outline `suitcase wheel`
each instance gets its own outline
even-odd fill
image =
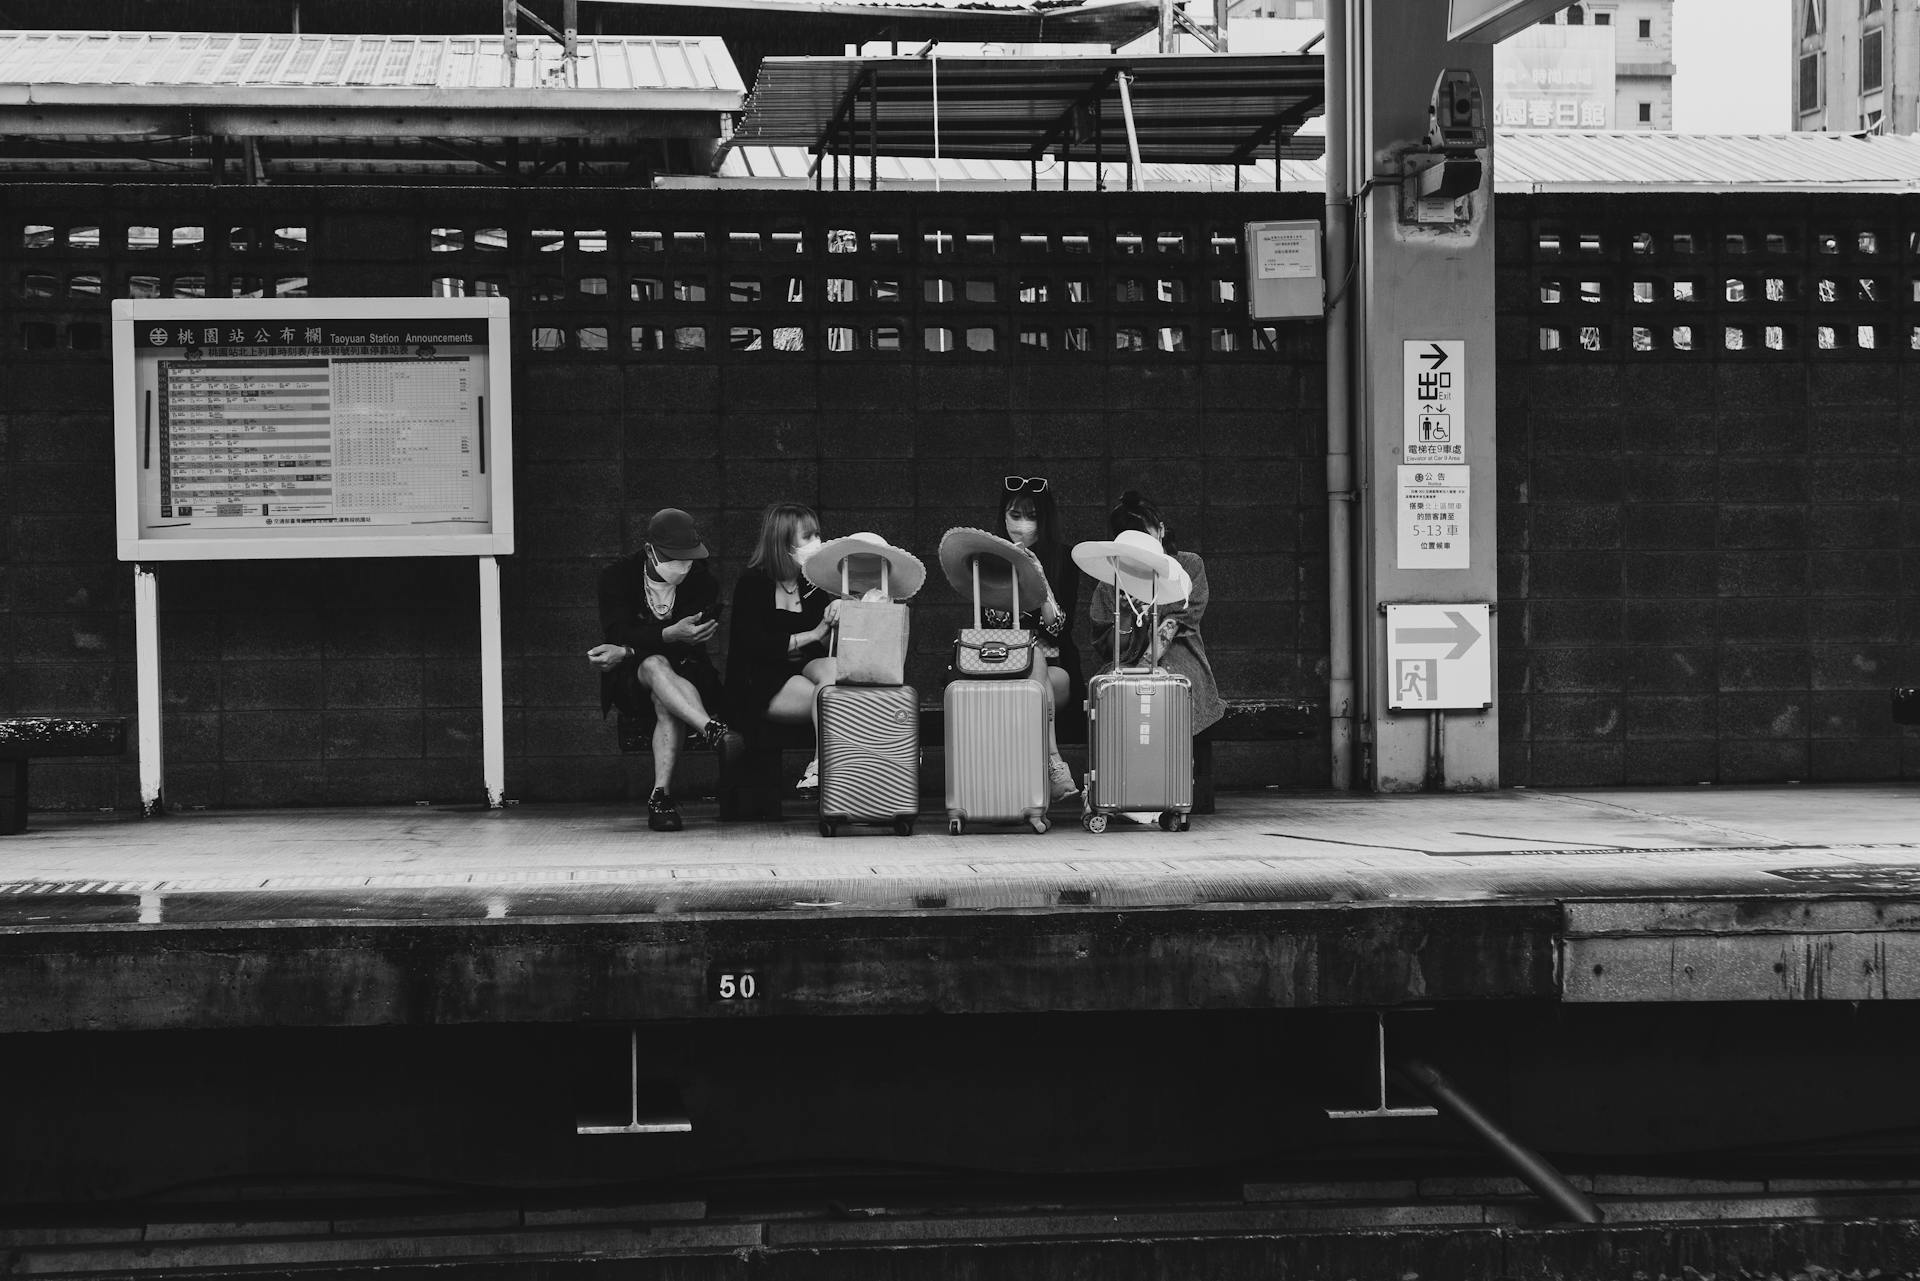
[[[819,831],[821,836],[830,838],[835,836],[837,832],[836,824],[831,821],[823,819],[819,823]]]
[[[1103,814],[1092,813],[1083,816],[1082,825],[1088,833],[1098,835],[1104,833],[1108,826],[1108,817]]]
[[[965,830],[964,820],[958,817],[953,817],[948,820],[947,828],[949,836],[961,836]]]
[[[915,819],[904,817],[894,819],[893,829],[895,836],[910,837],[913,833]]]
[[[1046,834],[1051,828],[1051,819],[1044,815],[1030,817],[1029,821],[1036,834]]]
[[[1158,825],[1164,832],[1174,832],[1179,830],[1179,815],[1172,811],[1161,812],[1158,818]]]

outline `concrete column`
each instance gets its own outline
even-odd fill
[[[1496,598],[1494,364],[1495,326],[1491,132],[1479,188],[1461,204],[1462,220],[1442,223],[1432,205],[1424,222],[1410,221],[1401,177],[1406,153],[1425,147],[1433,89],[1444,68],[1471,70],[1489,109],[1493,98],[1491,45],[1447,41],[1448,6],[1427,0],[1351,0],[1347,53],[1355,111],[1349,153],[1364,182],[1355,212],[1355,461],[1362,545],[1356,554],[1361,652],[1355,665],[1367,780],[1379,792],[1491,789],[1499,785],[1498,707],[1447,711],[1389,711],[1392,684],[1384,603],[1493,602]],[[1467,568],[1414,568],[1401,564],[1402,465],[1429,461],[1404,454],[1409,341],[1456,343],[1465,385],[1453,406],[1451,430],[1465,441],[1463,465],[1469,478]],[[1494,672],[1496,634],[1488,634],[1474,654],[1485,671]],[[1443,657],[1445,646],[1414,651],[1424,657]]]

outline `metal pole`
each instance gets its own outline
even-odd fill
[[[503,656],[501,591],[499,567],[495,556],[482,556],[478,558],[482,728],[483,781],[489,808],[500,809],[505,803]]]
[[[1354,491],[1352,465],[1350,324],[1352,311],[1348,295],[1352,225],[1348,173],[1351,128],[1348,58],[1347,0],[1331,0],[1327,7],[1325,65],[1326,92],[1325,239],[1326,286],[1330,292],[1326,334],[1327,390],[1326,400],[1329,573],[1329,724],[1331,787],[1348,791],[1353,785],[1354,696],[1353,537]]]
[[[1563,1174],[1482,1112],[1436,1069],[1420,1060],[1411,1059],[1400,1062],[1398,1072],[1433,1100],[1436,1105],[1456,1118],[1513,1168],[1520,1179],[1572,1221],[1584,1224],[1600,1224],[1604,1218],[1594,1202],[1569,1183]]]
[[[134,595],[138,732],[138,765],[142,814],[151,817],[163,814],[163,757],[159,619],[157,580],[151,565],[134,564]]]
[[[517,61],[517,19],[518,0],[503,0],[503,16],[502,20],[505,81],[506,87],[513,87],[516,83]]]
[[[1136,189],[1136,181],[1139,190],[1145,190],[1144,173],[1141,166],[1141,160],[1130,96],[1131,73],[1121,72],[1117,76],[1129,150],[1129,190]]]

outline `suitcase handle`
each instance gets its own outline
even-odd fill
[[[984,630],[983,611],[980,588],[980,564],[981,554],[977,553],[969,558],[972,575],[974,618],[974,628]],[[1018,591],[1018,573],[1010,565],[1009,570],[1011,582],[1012,600],[1012,619],[1010,625],[1012,629],[1020,629],[1019,619],[1021,615]]]

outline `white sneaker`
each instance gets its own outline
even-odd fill
[[[796,786],[797,791],[816,790],[819,786],[819,764],[817,756],[808,764]]]
[[[1068,764],[1061,757],[1054,757],[1050,766],[1051,799],[1056,802],[1078,794],[1081,790]]]

